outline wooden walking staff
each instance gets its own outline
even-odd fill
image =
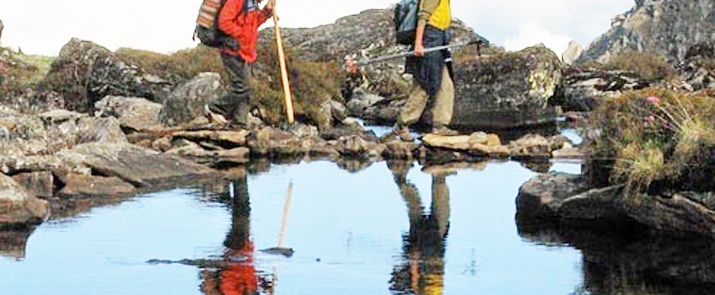
[[[273,14],[274,28],[277,46],[280,67],[281,73],[281,78],[285,101],[286,110],[288,123],[291,124],[294,122],[294,114],[292,102],[292,96],[290,88],[286,66],[285,57],[280,29],[278,25],[278,18],[274,10]]]

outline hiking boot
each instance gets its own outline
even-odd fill
[[[227,125],[228,124],[228,120],[222,115],[214,112],[210,110],[210,109],[207,103],[205,106],[204,104],[204,114],[210,123],[215,124],[223,125]]]
[[[410,142],[414,141],[414,136],[409,132],[409,128],[405,126],[402,127],[396,126],[393,129],[393,134],[403,141]]]
[[[459,132],[456,131],[448,128],[444,126],[440,126],[438,127],[433,127],[431,133],[436,135],[445,136],[454,136],[459,135]]]

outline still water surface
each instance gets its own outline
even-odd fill
[[[577,249],[566,246],[550,246],[521,238],[515,222],[515,199],[519,187],[536,173],[515,162],[492,162],[479,169],[467,169],[445,176],[434,176],[425,172],[415,163],[403,177],[397,176],[385,162],[375,163],[357,172],[349,172],[330,162],[314,162],[271,166],[268,172],[239,177],[233,181],[195,188],[178,189],[142,195],[117,204],[95,208],[78,216],[49,221],[41,225],[29,236],[23,258],[0,257],[0,294],[203,294],[202,289],[220,289],[218,281],[232,282],[244,280],[247,274],[259,277],[263,283],[258,286],[261,293],[288,294],[446,294],[564,294],[583,293],[582,257]],[[295,249],[291,257],[267,253],[259,250],[279,246]],[[579,173],[579,164],[552,164],[551,170]],[[204,264],[148,263],[153,260],[177,261],[182,259],[209,261]]]

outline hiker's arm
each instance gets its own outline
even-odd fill
[[[430,18],[436,9],[438,5],[440,0],[421,0],[419,3],[418,18],[418,22],[416,30],[414,51],[416,56],[423,56],[424,54],[423,37],[425,28]]]
[[[419,23],[416,29],[415,38],[415,43],[414,50],[415,56],[422,56],[424,55],[424,51],[425,49],[423,43],[423,39],[425,28],[426,25],[423,23]]]
[[[218,22],[219,27],[224,33],[238,39],[240,29],[234,22],[234,21],[242,11],[242,9],[246,0],[227,0],[220,12]]]

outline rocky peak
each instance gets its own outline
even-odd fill
[[[593,60],[605,63],[611,56],[622,52],[635,51],[653,51],[663,54],[675,65],[682,63],[689,48],[696,44],[715,40],[715,1],[709,0],[635,0],[636,6],[627,12],[614,18],[611,29],[593,42],[575,63],[580,63]]]

